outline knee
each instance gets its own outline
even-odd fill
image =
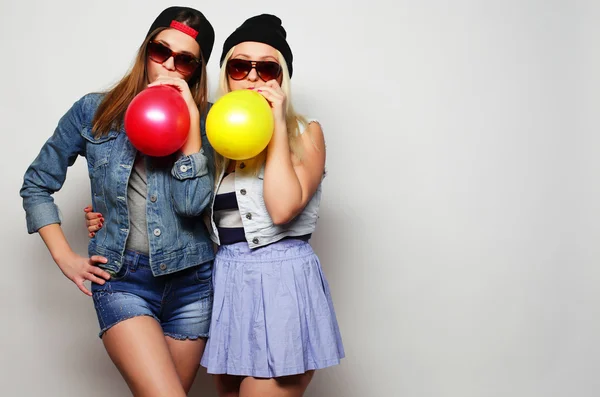
[[[238,376],[226,375],[214,375],[214,379],[217,390],[220,397],[238,397],[241,384],[243,377]]]

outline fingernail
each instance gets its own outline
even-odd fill
[[[101,223],[105,222],[104,221],[104,218],[101,218]]]
[[[259,93],[263,91],[261,90],[257,90],[258,93],[259,91]]]
[[[96,217],[101,218],[102,218],[102,215],[100,214]]]

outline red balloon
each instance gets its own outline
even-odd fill
[[[124,119],[124,124],[126,133],[134,147],[141,152],[149,156],[160,157],[169,155],[181,148],[187,139],[190,126],[190,115],[185,101],[178,89],[168,85],[148,87],[133,98],[126,111]]]

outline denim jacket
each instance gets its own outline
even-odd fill
[[[103,226],[89,242],[88,255],[100,255],[108,258],[108,263],[98,265],[110,272],[118,272],[122,265],[129,228],[127,193],[128,181],[137,152],[123,130],[111,130],[107,135],[95,138],[92,133],[92,120],[102,98],[102,94],[88,94],[75,103],[61,119],[54,133],[43,146],[38,156],[25,172],[23,185],[20,192],[26,214],[27,228],[29,233],[37,232],[43,226],[61,222],[52,194],[60,189],[65,181],[67,170],[80,155],[86,158],[91,185],[92,204],[95,211],[102,213],[105,220]],[[150,262],[153,273],[157,276],[174,272],[212,260],[214,256],[213,246],[208,233],[199,216],[210,202],[214,186],[213,175],[209,170],[209,163],[212,169],[212,151],[206,138],[204,116],[201,120],[202,150],[198,153],[171,160],[146,157],[148,187],[146,209]]]

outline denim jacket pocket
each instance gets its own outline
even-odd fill
[[[110,154],[115,142],[115,138],[119,135],[119,131],[111,130],[108,134],[98,137],[94,137],[91,127],[85,126],[81,132],[82,137],[86,140],[85,155],[90,169],[96,169],[108,163]]]

